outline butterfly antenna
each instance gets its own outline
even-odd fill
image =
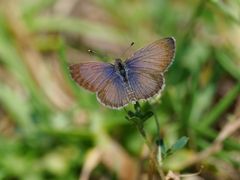
[[[130,47],[128,47],[123,51],[122,56],[123,58],[126,54],[135,43],[134,42],[130,42],[132,43],[128,46]]]
[[[89,49],[88,51],[89,53],[94,55],[101,59],[103,59],[107,60],[108,57],[107,56],[95,51]]]

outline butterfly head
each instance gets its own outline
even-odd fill
[[[115,61],[114,65],[117,66],[118,66],[124,62],[119,58],[116,58]]]
[[[125,82],[126,80],[126,70],[125,65],[123,61],[121,59],[117,58],[116,60],[115,58],[115,62],[114,64],[116,71],[121,75],[121,79],[122,77]]]
[[[118,58],[116,59],[115,60],[114,65],[116,70],[121,71],[119,70],[124,69],[123,61],[119,58]]]

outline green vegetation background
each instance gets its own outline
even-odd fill
[[[193,164],[188,165],[188,161],[213,144],[215,139],[226,123],[239,120],[240,110],[240,26],[240,2],[236,0],[184,0],[133,0],[129,1],[107,0],[58,0],[2,0],[0,4],[0,179],[76,179],[90,176],[94,179],[106,178],[113,179],[134,177],[137,172],[141,176],[147,171],[147,167],[140,168],[141,162],[147,163],[146,157],[147,152],[143,140],[135,128],[124,117],[126,113],[122,110],[113,110],[105,108],[98,103],[94,95],[78,87],[70,78],[67,68],[68,64],[92,60],[112,61],[115,57],[119,57],[125,48],[134,40],[136,49],[159,38],[171,36],[175,37],[177,45],[176,59],[166,74],[166,86],[161,98],[153,104],[155,110],[160,120],[161,134],[169,146],[182,135],[190,137],[187,147],[171,156],[163,162],[165,171],[172,170],[179,172],[196,172],[200,169],[199,165],[204,165],[201,176],[207,179],[240,179],[240,132],[236,132],[225,140],[222,147],[215,153]],[[87,49],[92,49],[106,54],[112,58],[98,59],[88,54]],[[153,135],[157,131],[152,118],[146,124],[146,131]]]

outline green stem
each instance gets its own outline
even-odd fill
[[[138,126],[137,128],[139,131],[145,142],[145,143],[148,147],[150,152],[153,152],[154,151],[152,147],[152,143],[149,135],[147,134],[146,133],[144,129],[143,128],[141,129],[140,130]],[[153,160],[157,170],[160,176],[161,180],[165,180],[165,176],[162,168],[157,160],[156,156],[155,158],[154,156]]]
[[[159,138],[160,134],[160,128],[159,119],[154,108],[155,107],[152,107],[154,118],[157,130],[157,135]]]

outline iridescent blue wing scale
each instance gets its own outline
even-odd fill
[[[139,50],[133,54],[133,56],[126,60],[125,63],[127,70],[128,74],[129,84],[135,94],[135,97],[137,100],[149,98],[157,94],[163,89],[164,85],[164,79],[163,74],[171,64],[173,60],[175,53],[175,40],[171,37],[169,38],[161,39]]]

